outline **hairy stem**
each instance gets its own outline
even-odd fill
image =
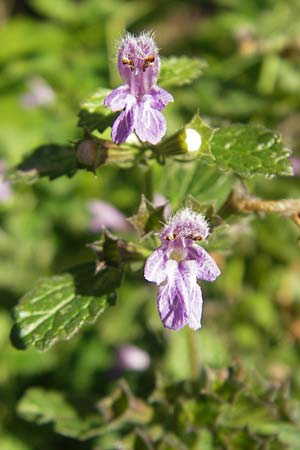
[[[286,216],[291,217],[298,226],[300,226],[300,199],[291,199],[269,200],[265,200],[252,196],[243,188],[239,186],[233,193],[231,197],[229,202],[231,207],[238,211],[243,212],[258,212],[275,213]]]

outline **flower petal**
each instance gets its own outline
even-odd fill
[[[113,141],[117,144],[125,142],[129,135],[133,132],[135,123],[136,111],[136,105],[129,105],[118,117],[113,124],[111,136]]]
[[[135,126],[135,130],[138,136],[142,142],[148,142],[154,145],[158,143],[162,138],[166,131],[166,123],[165,119],[160,111],[156,110],[151,107],[151,96],[146,94],[147,99],[139,103],[138,108],[137,117]]]
[[[202,294],[200,286],[196,283],[193,283],[189,292],[190,308],[189,318],[188,322],[188,326],[194,330],[201,328],[202,305]]]
[[[209,281],[213,281],[219,276],[221,272],[214,259],[201,247],[193,243],[187,247],[187,259],[186,264],[188,264],[191,270],[197,278],[202,280]]]
[[[200,287],[197,282],[195,274],[191,269],[187,261],[182,261],[179,265],[179,270],[181,276],[176,278],[176,282],[178,295],[180,294],[184,300],[188,314],[188,323],[189,327],[195,330],[201,328],[202,302],[202,295]]]
[[[157,283],[158,285],[162,283],[166,278],[166,274],[165,269],[166,271],[167,257],[166,250],[165,246],[161,246],[155,250],[148,258],[145,265],[144,272],[144,276],[146,280]]]
[[[157,299],[157,303],[159,314],[164,326],[171,329],[176,330],[180,329],[188,323],[190,306],[189,299],[190,283],[191,278],[185,276],[186,269],[181,270],[177,262],[173,260],[169,260],[167,264],[166,270],[168,277],[167,282],[159,287]],[[197,285],[195,277],[194,276],[194,281]]]
[[[112,111],[119,111],[125,108],[127,101],[127,96],[130,95],[130,90],[128,86],[127,85],[123,85],[113,90],[104,100],[104,105],[105,107],[109,107]]]
[[[151,106],[155,109],[160,111],[164,109],[169,102],[173,102],[174,100],[173,96],[167,91],[162,88],[159,87],[159,86],[155,86],[157,87],[153,87],[150,91],[150,94],[152,98]]]
[[[167,285],[159,287],[157,301],[158,311],[161,319],[165,328],[167,328],[175,330],[179,330],[187,324],[188,318],[187,313],[182,303],[182,299],[176,294],[176,290],[174,285],[168,284]]]

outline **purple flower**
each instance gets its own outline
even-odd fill
[[[114,142],[118,144],[126,141],[129,135],[134,131],[142,142],[148,142],[154,145],[160,141],[166,132],[166,122],[164,117],[161,112],[169,102],[173,101],[172,95],[156,85],[160,66],[160,60],[157,47],[152,36],[148,33],[142,33],[138,37],[128,33],[122,40],[119,50],[118,57],[118,66],[119,72],[125,84],[113,90],[104,100],[104,105],[112,109],[112,111],[122,111],[113,124],[112,129],[112,138]]]
[[[91,219],[89,225],[90,230],[93,232],[97,232],[101,231],[104,226],[112,230],[119,231],[126,231],[130,230],[130,224],[126,220],[125,216],[116,208],[111,204],[104,201],[98,200],[92,200],[87,205],[88,210],[91,215]]]
[[[155,283],[159,286],[157,300],[157,304],[160,317],[165,327],[177,330],[186,325],[195,330],[201,328],[202,298],[201,289],[196,280],[214,281],[220,275],[220,271],[214,260],[202,247],[198,246],[195,242],[206,238],[209,233],[209,227],[204,217],[187,208],[176,213],[164,228],[160,235],[162,245],[151,254],[146,261],[144,275],[147,280]]]
[[[38,77],[34,77],[28,81],[28,88],[29,86],[28,92],[24,93],[20,98],[21,103],[24,108],[29,109],[34,109],[40,106],[46,106],[54,103],[56,97],[55,93],[51,87],[43,78]]]

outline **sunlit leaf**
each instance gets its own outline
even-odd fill
[[[79,113],[79,117],[78,126],[83,128],[90,132],[96,130],[103,132],[107,127],[111,125],[113,121],[116,116],[116,113],[112,113],[110,109],[105,107],[103,103],[105,98],[112,90],[104,89],[100,88],[84,101],[81,104],[81,109]]]
[[[267,177],[271,177],[277,175],[292,175],[293,173],[291,164],[289,158],[291,152],[282,143],[278,134],[272,131],[259,126],[235,125],[215,130],[211,140],[211,151],[215,158],[217,166],[222,170],[227,172],[232,171],[244,177],[249,177],[253,175],[263,175]]]
[[[103,313],[110,303],[110,298],[115,297],[115,290],[119,285],[122,272],[118,269],[106,267],[95,274],[94,264],[84,264],[62,274],[40,280],[34,288],[22,298],[14,310],[15,324],[12,331],[12,340],[15,346],[22,349],[33,346],[42,351],[46,350],[59,340],[69,339],[85,324],[94,322]]]
[[[205,61],[198,58],[191,58],[184,56],[180,57],[171,57],[163,59],[158,84],[164,87],[180,86],[190,84],[202,74],[202,70],[206,65]]]

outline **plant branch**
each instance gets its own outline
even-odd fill
[[[260,198],[250,195],[243,185],[239,185],[233,192],[228,202],[230,207],[238,211],[243,212],[260,212],[273,213],[285,216],[291,217],[294,222],[300,227],[300,199],[291,199],[269,200],[264,200]]]

